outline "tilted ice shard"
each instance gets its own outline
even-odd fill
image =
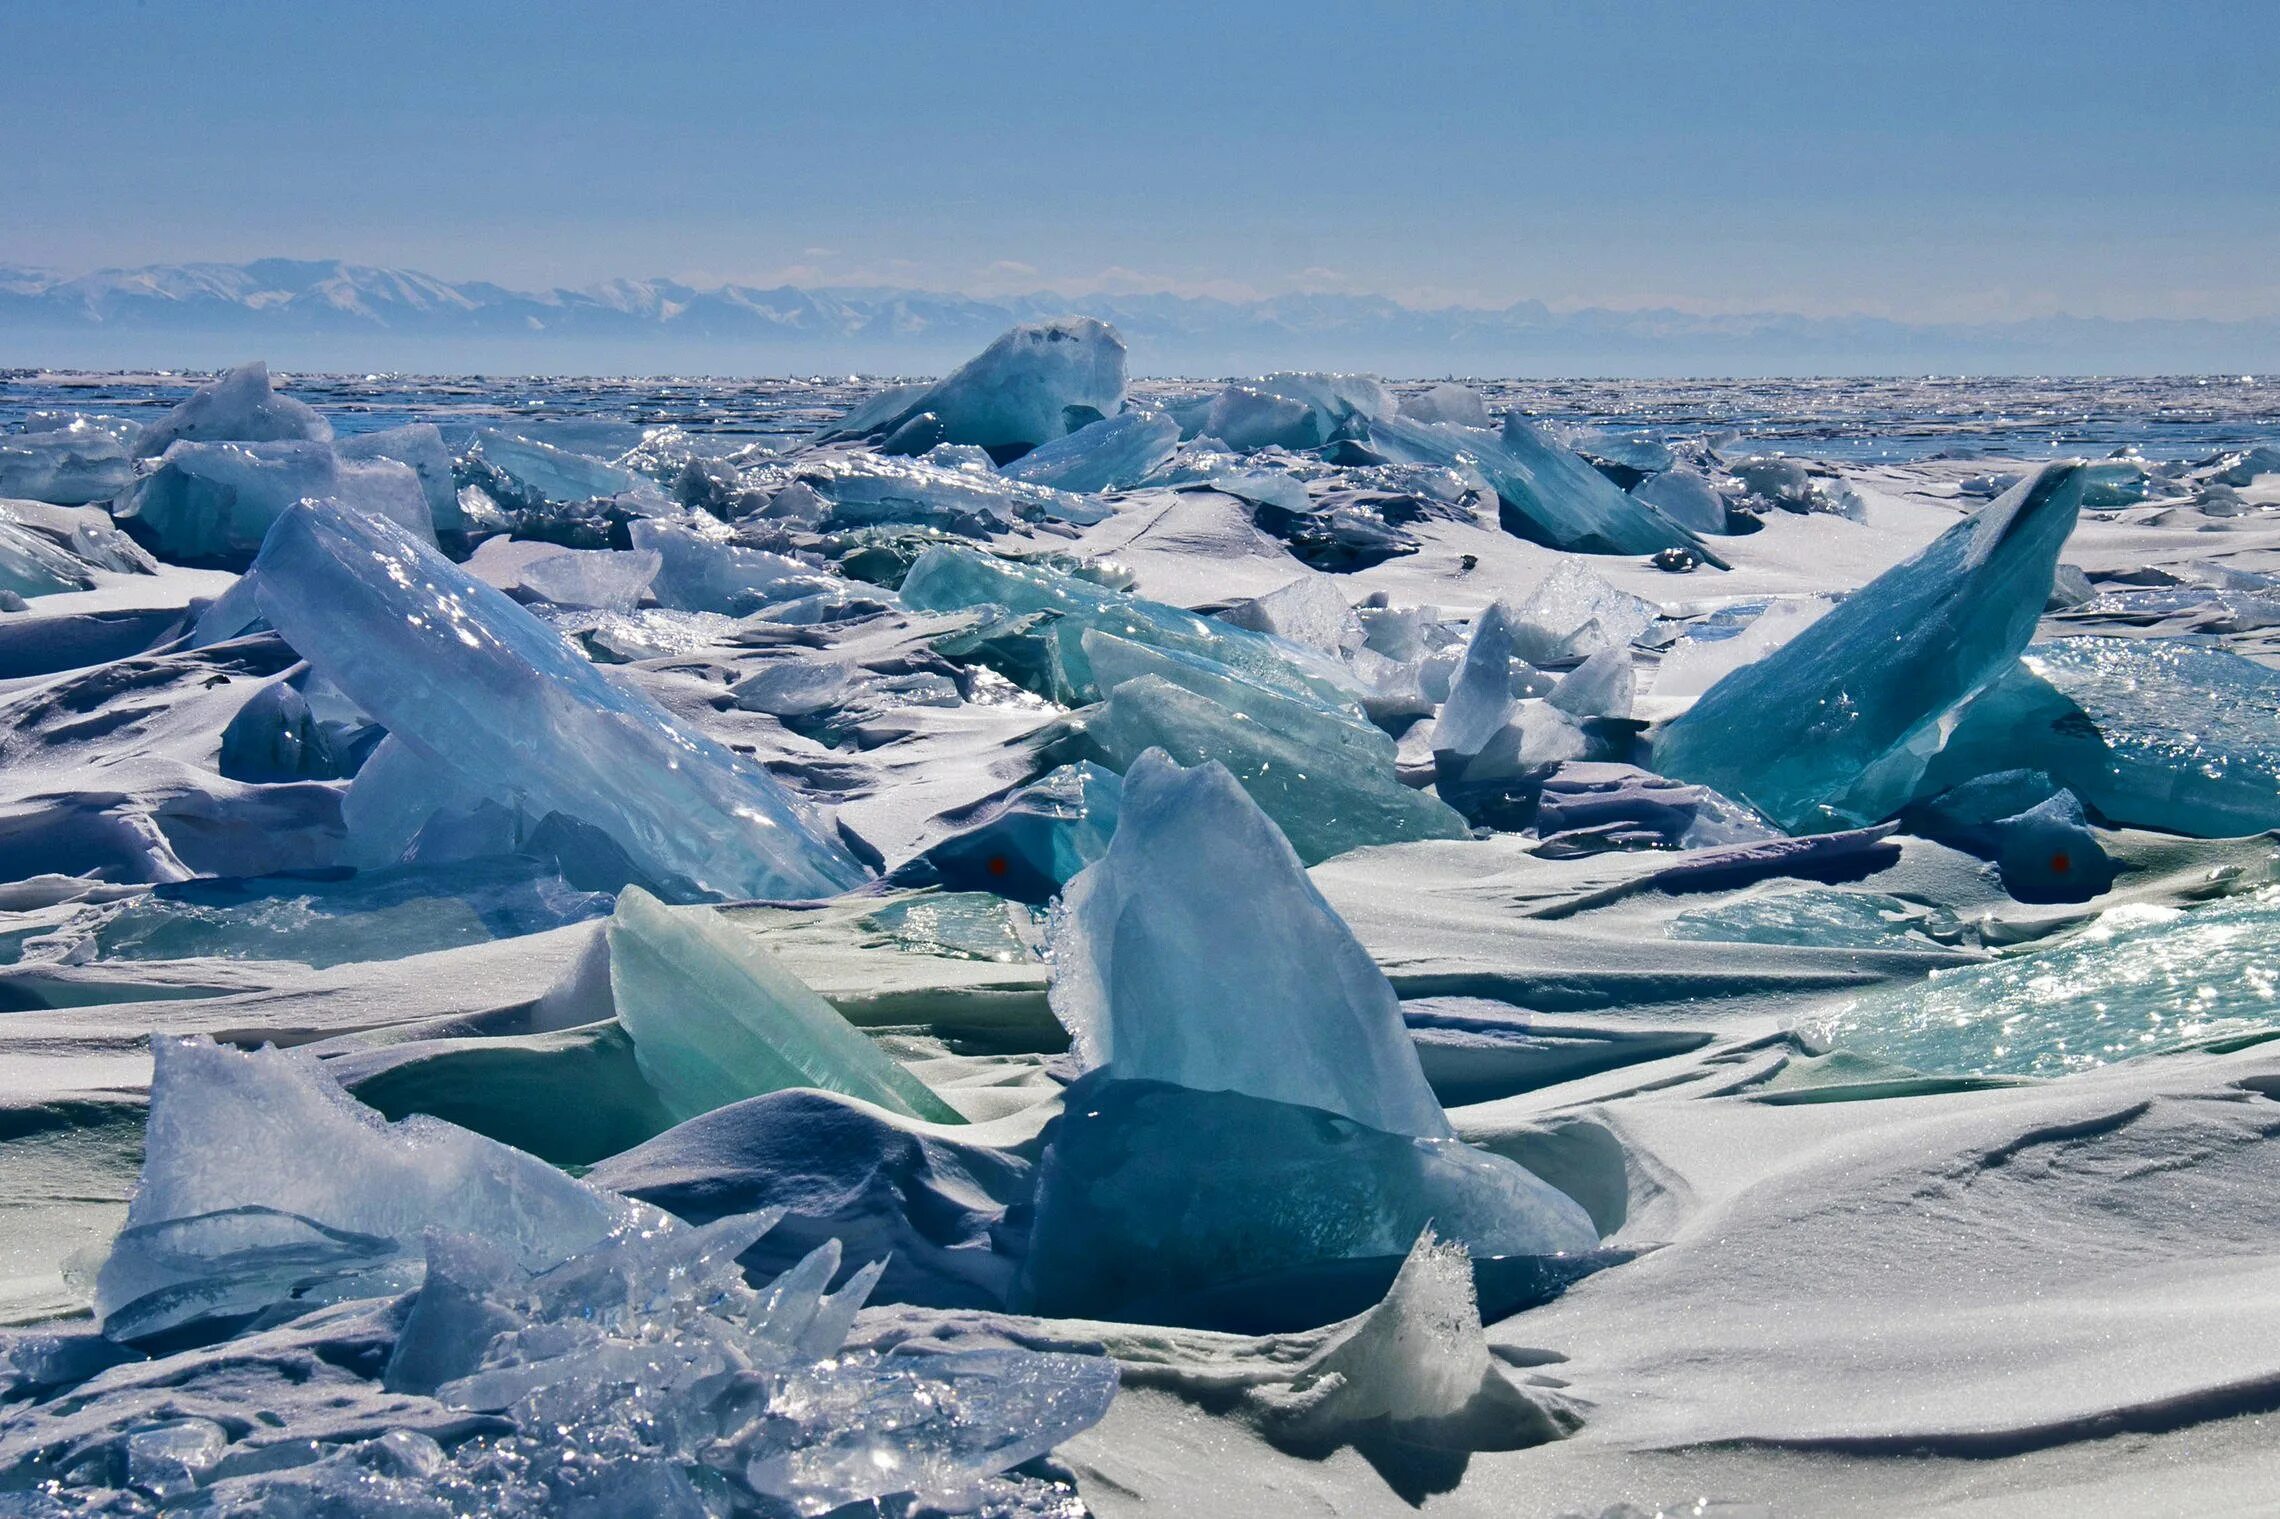
[[[545,443],[488,428],[477,432],[468,460],[492,481],[493,494],[524,508],[548,504],[575,504],[599,499],[619,501],[640,514],[668,514],[675,509],[655,483],[637,472]]]
[[[134,477],[126,444],[115,433],[90,427],[79,427],[0,436],[0,498],[22,498],[70,506],[109,500],[129,488]]]
[[[1486,608],[1474,621],[1461,661],[1432,731],[1433,752],[1461,761],[1478,756],[1513,715],[1517,705],[1512,685],[1512,664],[1518,654],[1512,615],[1501,602]]]
[[[1925,793],[1963,783],[1975,775],[2028,766],[2043,772],[2114,822],[2208,837],[2239,835],[2280,827],[2280,674],[2232,652],[2173,639],[2074,638],[2036,645],[1964,708],[1924,779]]]
[[[860,408],[827,432],[824,438],[884,437],[920,413],[932,413],[941,424],[936,442],[978,445],[998,453],[1027,451],[1121,410],[1125,385],[1125,346],[1112,327],[1091,318],[1069,317],[1010,329],[957,371],[932,385]]]
[[[1090,701],[1102,694],[1082,653],[1082,635],[1093,627],[1127,640],[1199,655],[1226,667],[1257,685],[1329,708],[1345,706],[1358,694],[1352,675],[1334,658],[1168,605],[1133,596],[1039,565],[1010,561],[959,547],[936,545],[918,557],[899,590],[903,603],[912,610],[949,612],[995,605],[1015,614],[1050,613],[1059,617],[1050,627],[1061,689],[1047,693],[1068,701]]]
[[[275,391],[266,364],[258,361],[231,370],[205,385],[138,435],[132,451],[135,458],[159,457],[176,441],[221,442],[329,441],[334,435],[330,424],[310,406]]]
[[[1938,741],[1938,721],[2009,667],[2032,634],[2049,591],[2059,550],[2075,523],[2082,491],[2079,466],[2058,463],[2044,469],[1846,599],[1767,658],[1729,674],[1657,737],[1654,768],[1741,799],[1792,831],[1878,820],[1909,800]]]
[[[1667,548],[1683,548],[1711,565],[1724,564],[1693,535],[1644,502],[1625,493],[1574,453],[1555,445],[1519,416],[1507,416],[1501,435],[1393,415],[1369,422],[1369,445],[1396,461],[1451,468],[1493,490],[1503,505],[1502,519],[1507,531],[1568,551],[1619,554],[1652,554]]]
[[[520,584],[529,592],[557,606],[595,608],[630,613],[659,576],[664,557],[657,549],[645,547],[627,551],[566,549],[534,559],[519,570]],[[644,521],[633,524],[636,529],[651,525]]]
[[[1230,1091],[1337,1112],[1377,1129],[1423,1137],[1447,1137],[1450,1125],[1425,1081],[1391,984],[1308,878],[1283,835],[1217,764],[1184,770],[1160,753],[1143,754],[1127,773],[1118,830],[1105,857],[1070,883],[1054,923],[1052,1005],[1089,1065],[1108,1067],[1115,1079],[1161,1081],[1205,1091]]]
[[[1166,671],[1125,678],[1085,720],[1085,734],[1113,765],[1128,768],[1149,750],[1161,750],[1184,765],[1222,765],[1280,829],[1300,858],[1312,864],[1359,847],[1424,839],[1464,837],[1465,822],[1451,807],[1399,781],[1391,740],[1374,728],[1164,657]]]
[[[1041,446],[1005,467],[1004,474],[1012,479],[1079,494],[1123,490],[1135,486],[1171,456],[1179,440],[1179,425],[1163,412],[1131,411],[1099,420]]]
[[[393,460],[343,461],[328,442],[288,442],[246,444],[184,442],[171,447],[155,471],[141,479],[116,510],[119,522],[133,526],[169,561],[243,566],[258,550],[271,525],[302,499],[332,498],[357,511],[394,522],[414,536],[433,542],[432,520],[419,481],[410,468]]]
[[[759,944],[707,907],[669,909],[635,886],[622,892],[608,931],[611,987],[619,1019],[632,1037],[640,1068],[678,1121],[751,1097],[791,1087],[815,1087],[858,1098],[897,1113],[941,1123],[963,1122],[956,1112],[897,1064]]]
[[[5,503],[0,503],[0,590],[25,598],[86,589],[95,584],[90,565],[44,536],[12,520]]]
[[[274,527],[254,568],[260,607],[287,642],[406,748],[436,770],[441,791],[513,798],[534,818],[557,811],[602,831],[648,876],[722,898],[812,898],[835,895],[865,875],[847,849],[818,832],[779,785],[755,764],[680,724],[645,697],[615,684],[530,613],[391,524],[324,502],[294,509]]]
[[[1242,602],[1219,614],[1219,620],[1334,655],[1363,646],[1364,629],[1339,581],[1331,575],[1311,573],[1268,594]]]
[[[297,1297],[304,1304],[397,1291],[416,1278],[424,1231],[435,1228],[484,1234],[527,1268],[543,1267],[657,1215],[643,1206],[591,1189],[528,1155],[437,1120],[418,1116],[392,1125],[349,1097],[308,1056],[271,1049],[248,1053],[200,1038],[156,1038],[143,1172],[125,1227],[97,1278],[96,1307],[110,1334],[132,1339],[197,1319],[246,1313]]]

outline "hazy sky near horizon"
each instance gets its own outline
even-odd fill
[[[1239,296],[1311,289],[1380,293],[1414,303],[1650,306],[1970,320],[2043,314],[2236,318],[2280,315],[2280,115],[2272,104],[2280,6],[2207,0],[1851,3],[1364,4],[1254,0],[1111,6],[1007,0],[986,4],[556,3],[0,0],[13,150],[0,156],[0,262],[62,269],[275,256],[334,257],[527,287],[657,275],[710,283],[889,284],[973,292],[1160,289]]]

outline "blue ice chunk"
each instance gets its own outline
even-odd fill
[[[418,478],[409,467],[390,459],[345,461],[325,442],[216,443],[182,442],[170,448],[155,471],[142,478],[117,508],[117,520],[138,530],[164,559],[242,567],[258,550],[269,527],[300,500],[330,498],[359,512],[392,521],[422,540],[433,542],[432,518]]]
[[[519,570],[520,588],[546,602],[563,607],[603,609],[621,613],[631,612],[658,578],[665,558],[656,548],[638,548],[630,551],[566,549],[533,559]],[[652,525],[646,518],[631,525],[635,530]]]
[[[924,858],[945,885],[955,890],[985,890],[1020,901],[1041,903],[1058,894],[1069,878],[1105,853],[1119,816],[1122,782],[1120,775],[1086,760],[1056,768],[1041,779],[942,820],[958,830],[926,850]]]
[[[1202,1091],[1227,1091],[1339,1113],[1371,1128],[1425,1138],[1446,1138],[1452,1131],[1421,1070],[1391,984],[1312,883],[1283,835],[1219,764],[1183,769],[1160,753],[1143,754],[1127,772],[1118,829],[1105,856],[1070,882],[1053,924],[1051,1002],[1084,1060],[1124,1081],[1163,1081]]]
[[[95,584],[90,565],[29,528],[9,519],[4,506],[0,506],[0,591],[26,598],[88,589]]]
[[[1370,446],[1397,462],[1450,468],[1498,496],[1505,530],[1566,551],[1647,556],[1672,547],[1687,550],[1702,562],[1724,567],[1724,562],[1692,535],[1647,503],[1625,493],[1577,455],[1553,443],[1522,418],[1508,414],[1501,435],[1396,416],[1381,417],[1368,423]]]
[[[1840,603],[1769,656],[1730,673],[1659,735],[1654,746],[1654,768],[1745,801],[1792,832],[1861,823],[1887,816],[1910,798],[1938,741],[1940,719],[2002,674],[2030,638],[2050,589],[2058,552],[2076,521],[2081,491],[2080,467],[2060,463],[2044,469]]]
[[[648,698],[615,684],[530,613],[391,524],[322,501],[290,511],[272,530],[254,569],[261,609],[293,648],[456,792],[509,797],[534,818],[558,812],[604,832],[647,877],[720,898],[814,898],[834,895],[861,881],[865,873],[845,848],[819,831],[787,793],[757,765],[678,723]]]
[[[1070,702],[1092,701],[1102,694],[1082,651],[1083,632],[1093,627],[1130,641],[1200,655],[1267,689],[1333,709],[1352,702],[1359,692],[1350,673],[1334,658],[1213,619],[1117,591],[1040,565],[1006,560],[952,545],[935,545],[919,557],[902,582],[900,598],[912,611],[951,612],[995,606],[1013,614],[1056,613],[1048,632],[1058,661],[1057,690],[1042,693]]]
[[[1594,1251],[1598,1232],[1583,1207],[1518,1164],[1451,1138],[1420,1137],[1373,1128],[1340,1113],[1225,1090],[1199,1090],[1162,1082],[1121,1079],[1114,1067],[1090,1072],[1068,1089],[1039,1166],[1035,1217],[1019,1286],[1021,1309],[1050,1317],[1091,1317],[1169,1323],[1189,1322],[1199,1303],[1253,1278],[1302,1281],[1339,1263],[1398,1259],[1426,1226],[1482,1257],[1579,1257]],[[1187,957],[1165,974],[1212,977],[1210,961]],[[1228,1024],[1229,1045],[1242,1048],[1242,1024]]]
[[[2056,1077],[2125,1059],[2264,1034],[2275,1027],[2271,945],[2280,928],[2280,892],[2269,889],[2185,910],[2141,904],[2108,909],[2089,928],[2046,948],[1977,965],[1935,970],[1927,980],[1872,993],[1803,1028],[1813,1043],[1926,1071],[1951,1074]]]
[[[238,367],[202,386],[164,416],[141,431],[133,446],[134,458],[158,457],[177,441],[254,443],[288,441],[330,442],[334,433],[329,423],[309,405],[276,392],[266,364],[258,361]]]
[[[2205,837],[2244,835],[2280,826],[2280,674],[2230,651],[2176,640],[2092,637],[2037,644],[1959,714],[1945,747],[1929,766],[1920,795],[1961,784],[1973,776],[2025,766],[2040,770],[2114,822]]]
[[[1695,533],[1721,535],[1728,532],[1729,516],[1726,504],[1700,473],[1688,468],[1674,468],[1646,478],[1631,489],[1631,494],[1680,526]]]
[[[549,504],[574,505],[598,500],[612,502],[637,515],[669,515],[677,509],[652,480],[638,472],[556,446],[493,429],[478,430],[467,458],[493,496],[520,508],[535,509]]]
[[[1174,453],[1179,439],[1179,424],[1161,412],[1129,411],[1088,425],[1040,447],[1004,468],[1007,478],[1076,493],[1095,493],[1128,489],[1140,483]]]
[[[1125,390],[1125,347],[1112,326],[1090,318],[1068,317],[1010,329],[958,370],[936,383],[876,398],[828,430],[821,439],[882,438],[921,413],[932,413],[940,423],[936,442],[980,445],[1003,457],[1045,444],[1120,410]]]
[[[1185,437],[1212,437],[1243,453],[1276,447],[1299,451],[1318,449],[1336,437],[1350,435],[1359,423],[1396,414],[1399,404],[1392,392],[1374,377],[1347,374],[1282,372],[1231,384],[1205,400],[1183,406],[1176,411]]]
[[[2005,889],[2017,900],[2029,902],[2083,902],[2110,889],[2118,872],[2094,832],[2088,827],[2081,802],[2071,791],[2063,791],[2029,809],[1998,821],[1993,827],[1998,840],[1996,860]]]
[[[1452,382],[1443,382],[1420,394],[1403,399],[1398,408],[1402,415],[1423,423],[1442,423],[1485,430],[1492,428],[1495,424],[1480,393],[1468,386]]]
[[[1222,765],[1276,824],[1308,864],[1369,845],[1466,836],[1464,820],[1448,804],[1400,782],[1392,741],[1373,727],[1196,667],[1154,650],[1164,672],[1124,678],[1083,720],[1085,735],[1112,765],[1126,770],[1150,750],[1161,750],[1184,765]],[[1107,643],[1099,633],[1089,633],[1088,648]]]

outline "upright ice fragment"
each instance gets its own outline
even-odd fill
[[[954,1110],[897,1064],[756,942],[705,907],[670,909],[636,886],[622,892],[608,931],[611,987],[619,1018],[634,1041],[637,1063],[677,1122],[744,1099],[791,1087],[815,1087],[858,1098],[896,1113],[942,1123],[964,1122]]]
[[[951,375],[914,393],[899,394],[893,402],[860,408],[824,438],[884,438],[919,415],[931,413],[939,424],[922,448],[939,442],[980,445],[1002,458],[1029,450],[1120,411],[1125,387],[1125,347],[1113,328],[1091,318],[1069,317],[1015,327]]]
[[[435,528],[441,531],[464,531],[469,525],[459,513],[452,458],[444,444],[440,431],[434,424],[420,423],[344,437],[335,442],[335,451],[342,460],[388,459],[403,463],[414,471],[425,495]]]
[[[256,361],[231,370],[203,386],[140,434],[133,447],[134,458],[158,457],[177,441],[223,442],[331,441],[332,426],[309,405],[276,392],[265,363]]]
[[[1909,800],[1937,743],[1939,720],[1998,676],[2027,644],[2050,590],[2057,555],[2075,522],[2082,492],[2079,466],[2059,463],[2044,469],[1845,600],[1769,656],[1727,675],[1660,735],[1653,750],[1658,771],[1736,796],[1792,831],[1876,821]]]
[[[530,613],[391,524],[321,501],[289,512],[271,531],[253,571],[260,608],[289,644],[437,776],[438,792],[511,799],[533,818],[558,812],[603,832],[653,881],[683,883],[688,894],[733,898],[811,898],[835,895],[865,875],[846,849],[817,830],[787,793],[759,767],[677,722],[647,698],[615,684]]]
[[[1203,1091],[1230,1091],[1337,1112],[1381,1131],[1442,1138],[1452,1131],[1423,1077],[1391,984],[1312,884],[1283,835],[1217,763],[1186,771],[1153,751],[1140,757],[1126,775],[1120,820],[1106,856],[1069,883],[1053,933],[1053,1006],[1089,1065],[1109,1067],[1115,1079],[1164,1081]]]

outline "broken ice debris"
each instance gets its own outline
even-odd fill
[[[351,510],[391,521],[418,539],[433,542],[433,524],[420,482],[409,467],[388,458],[346,462],[325,442],[223,443],[182,442],[169,449],[156,470],[140,480],[115,510],[118,521],[147,540],[163,560],[242,568],[258,550],[270,526],[303,499],[334,499]]]
[[[669,515],[677,509],[654,482],[637,472],[545,443],[492,429],[478,430],[467,456],[467,466],[477,482],[497,501],[517,511],[544,513],[549,508],[605,502],[631,516]]]
[[[1937,970],[1927,979],[1865,996],[1802,1030],[1816,1044],[1940,1074],[2055,1077],[2134,1057],[2258,1037],[2273,1029],[2271,942],[2280,925],[2280,892],[2270,889],[2189,909],[2140,904],[2111,907],[2084,930],[2046,948],[1982,964]]]
[[[1500,435],[1391,415],[1368,423],[1369,447],[1395,461],[1449,468],[1493,491],[1501,502],[1503,526],[1513,534],[1572,552],[1648,555],[1670,548],[1685,549],[1703,562],[1724,568],[1724,561],[1654,507],[1623,492],[1580,457],[1556,445],[1518,415],[1510,415]]]
[[[767,606],[830,590],[836,583],[800,560],[733,542],[728,530],[707,516],[635,520],[628,527],[629,540],[636,551],[655,554],[660,562],[651,587],[659,604],[675,610],[745,616]]]
[[[834,895],[861,881],[865,872],[844,847],[820,833],[779,785],[756,765],[677,722],[644,696],[613,683],[558,635],[496,589],[480,582],[395,526],[322,501],[296,508],[278,521],[253,569],[260,608],[287,642],[352,701],[388,729],[391,743],[431,769],[439,803],[471,796],[509,801],[535,819],[557,812],[606,834],[646,877],[690,894],[730,898],[814,898]]]
[[[16,521],[7,503],[0,502],[0,591],[27,598],[87,589],[95,583],[90,564],[51,541],[48,537]]]
[[[2230,651],[2177,640],[2091,637],[2037,644],[1959,713],[1945,747],[1926,770],[1924,794],[1991,772],[2031,767],[2071,791],[2111,821],[2204,837],[2242,835],[2280,827],[2280,674]]]
[[[855,411],[823,435],[823,441],[846,438],[882,439],[924,414],[936,421],[923,448],[943,443],[980,445],[999,458],[1011,458],[1120,411],[1125,389],[1125,347],[1113,328],[1095,319],[1072,317],[1010,329],[951,375],[930,385],[908,388]]]
[[[534,557],[519,569],[519,585],[545,602],[564,607],[601,609],[621,613],[632,612],[659,576],[665,558],[658,549],[645,547],[627,551],[562,549]],[[637,528],[651,525],[647,521],[635,524]]]
[[[1053,520],[1085,525],[1107,517],[1107,508],[1077,495],[1045,485],[921,459],[891,458],[869,453],[821,451],[802,457],[795,466],[795,482],[829,504],[830,526],[846,528],[888,524],[914,524],[982,538],[1014,528],[1017,523]]]
[[[790,1087],[819,1088],[867,1101],[895,1113],[942,1123],[961,1123],[959,1115],[882,1051],[754,940],[709,908],[668,908],[635,886],[622,893],[609,928],[610,980],[618,1018],[631,1036],[641,1071],[678,1121],[745,1099]]]
[[[637,1204],[589,1189],[543,1162],[452,1125],[417,1116],[392,1125],[349,1097],[306,1055],[271,1049],[243,1052],[199,1037],[156,1039],[143,1173],[123,1230],[96,1278],[96,1308],[108,1336],[130,1342],[198,1321],[226,1323],[281,1306],[297,1313],[320,1303],[398,1293],[418,1280],[424,1232],[433,1229],[484,1235],[527,1269],[540,1269],[658,1215]]]
[[[1937,742],[1939,719],[2001,674],[2031,637],[2051,585],[2057,554],[2076,521],[2082,487],[2079,466],[2059,463],[2043,470],[1848,598],[1771,654],[1726,676],[1656,738],[1653,765],[1664,774],[1701,783],[1744,801],[1792,831],[1876,821],[1908,801]]]
[[[1121,491],[1139,484],[1171,456],[1179,441],[1179,426],[1172,418],[1159,412],[1130,411],[1096,421],[1041,446],[1005,467],[1003,472],[1009,479],[1081,494]]]
[[[330,424],[310,406],[275,391],[266,364],[258,361],[231,370],[202,387],[137,436],[132,452],[137,459],[159,457],[176,441],[257,443],[289,441],[329,442],[334,435]]]
[[[1011,561],[961,547],[937,544],[918,557],[901,584],[900,598],[912,611],[949,612],[996,606],[1016,615],[1053,614],[1055,620],[1044,626],[1053,660],[1053,689],[1041,693],[1069,703],[1092,702],[1103,694],[1082,651],[1083,633],[1094,627],[1125,640],[1201,656],[1266,689],[1333,710],[1349,705],[1357,693],[1352,677],[1337,659],[1171,606],[1119,592],[1039,564]]]
[[[1420,1069],[1391,984],[1312,884],[1282,834],[1219,765],[1183,769],[1157,751],[1138,757],[1126,776],[1119,826],[1106,855],[1070,883],[1054,922],[1052,1005],[1088,1065],[1109,1067],[1116,1079],[1161,1081],[1205,1091],[1229,1091],[1341,1113],[1373,1128],[1432,1139],[1452,1132]]]

